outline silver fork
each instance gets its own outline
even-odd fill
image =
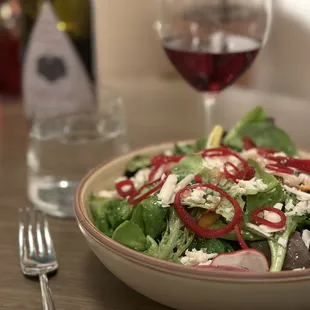
[[[48,284],[47,274],[56,270],[57,270],[58,266],[56,255],[51,237],[48,226],[48,222],[43,214],[27,208],[27,209],[19,209],[19,241],[20,263],[21,269],[24,275],[29,276],[34,276],[39,277],[41,289],[42,305],[42,310],[55,310],[55,306],[52,298],[52,294]]]

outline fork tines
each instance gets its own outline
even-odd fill
[[[55,260],[55,255],[53,243],[51,237],[48,226],[48,223],[44,214],[29,208],[25,209],[20,209],[19,212],[20,217],[19,222],[19,243],[20,255],[21,259],[26,255],[33,259],[37,260],[46,256],[53,257]]]

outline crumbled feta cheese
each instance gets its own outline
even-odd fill
[[[302,239],[305,244],[308,250],[310,246],[310,231],[306,229],[304,231],[303,229],[302,235]]]
[[[270,211],[264,211],[263,214],[264,219],[268,220],[270,222],[274,223],[278,223],[282,220],[281,219],[280,215],[274,212]]]
[[[131,186],[130,185],[126,185],[122,187],[122,190],[126,192],[130,190],[131,188]]]
[[[286,204],[285,206],[285,210],[288,211],[292,211],[295,207],[294,203],[293,205],[293,200],[291,199],[289,199]]]
[[[107,190],[103,190],[101,191],[97,194],[99,197],[108,198],[117,198],[118,196],[117,192],[115,191],[117,190],[110,190],[112,191]]]
[[[298,175],[281,173],[273,171],[270,171],[271,174],[278,176],[282,178],[284,184],[290,187],[295,187],[300,185],[309,186],[310,186],[310,176],[302,173]]]
[[[164,153],[165,156],[172,156],[173,155],[173,151],[171,150],[165,150]]]
[[[277,152],[273,154],[273,157],[287,157],[287,154],[283,152]]]
[[[160,178],[164,175],[164,165],[161,165],[158,169],[154,175],[153,180],[154,181]]]
[[[304,201],[309,201],[310,199],[310,194],[309,194],[297,189],[297,188],[286,186],[288,185],[285,185],[283,186],[286,191],[290,193],[295,194],[299,200]]]
[[[291,200],[290,200],[288,204],[285,207],[286,211],[287,209],[286,215],[289,216],[294,216],[294,215],[298,216],[302,216],[308,213],[310,213],[310,201],[302,201],[298,202],[294,207],[294,205]]]
[[[221,202],[218,206],[215,212],[216,213],[224,217],[227,221],[231,221],[233,219],[234,215],[234,209],[230,202],[225,198],[223,198]],[[214,208],[216,205],[218,204],[214,204]]]
[[[246,223],[246,226],[252,230],[268,238],[271,237],[271,233],[267,232],[262,229],[261,228],[260,226],[250,223]]]
[[[287,247],[288,242],[288,238],[285,238],[281,236],[278,238],[278,244],[285,248]]]
[[[205,157],[203,163],[204,167],[211,169],[217,169],[221,171],[223,171],[224,165],[227,162],[229,162],[236,166],[238,166],[240,163],[239,159],[233,156],[225,156],[221,157]]]
[[[215,204],[215,205],[219,203],[221,199],[219,196],[207,195],[206,200],[207,202]]]
[[[206,200],[204,197],[206,193],[204,189],[198,188],[194,188],[188,196],[183,199],[184,202],[188,202],[196,204],[203,204],[207,201]]]
[[[241,180],[236,184],[231,187],[231,193],[234,195],[240,194],[243,195],[254,195],[267,189],[268,186],[261,180],[263,179],[256,179],[255,177],[250,180]]]
[[[145,169],[140,169],[135,175],[135,176],[131,178],[132,182],[133,182],[135,187],[137,190],[142,186],[148,182],[149,175],[151,170],[150,168],[143,168]]]
[[[283,204],[281,203],[276,203],[273,207],[279,210],[282,210],[283,206]]]
[[[186,250],[185,255],[185,256],[180,258],[181,263],[184,265],[190,266],[203,265],[209,264],[211,260],[217,256],[219,254],[215,253],[209,254],[201,250],[197,251],[198,250],[194,249],[192,251]]]
[[[267,233],[271,233],[278,232],[285,230],[285,226],[282,228],[273,228],[266,225],[261,225],[263,224],[259,225],[259,228],[263,231]]]
[[[310,186],[310,176],[306,174],[300,173],[302,174],[299,174],[300,183],[302,183],[306,186]]]
[[[174,192],[176,193],[187,186],[188,184],[194,180],[195,176],[196,175],[190,174],[188,175],[179,182],[176,187]]]
[[[258,154],[257,149],[254,148],[249,150],[244,150],[241,154],[242,157],[247,160],[251,159],[254,160],[260,164],[260,165],[265,166],[267,163],[268,165],[268,160]]]
[[[176,189],[177,180],[177,176],[174,174],[170,174],[167,178],[160,191],[158,195],[159,201],[160,199],[164,206],[165,205],[169,205],[171,202],[171,198],[174,193],[175,187]]]

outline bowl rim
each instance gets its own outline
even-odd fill
[[[138,252],[124,246],[105,235],[97,229],[87,215],[83,206],[83,193],[87,185],[88,181],[103,169],[120,161],[138,154],[150,152],[150,149],[160,149],[164,147],[170,148],[176,142],[181,143],[192,142],[193,138],[188,140],[169,141],[156,144],[150,144],[146,146],[138,148],[126,153],[113,158],[96,166],[86,174],[79,184],[75,194],[74,205],[75,216],[79,226],[83,234],[87,233],[89,237],[98,244],[121,256],[126,259],[144,266],[148,268],[163,272],[167,274],[171,274],[183,276],[197,280],[204,280],[212,278],[213,281],[235,282],[281,282],[285,281],[294,282],[300,282],[310,279],[310,268],[306,269],[292,271],[270,272],[259,273],[257,272],[246,272],[230,271],[202,268],[196,268],[189,266],[181,265],[171,262],[154,258]]]

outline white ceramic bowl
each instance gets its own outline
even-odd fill
[[[117,158],[94,169],[83,179],[77,191],[75,205],[76,216],[78,224],[90,247],[103,264],[116,276],[130,287],[144,295],[162,304],[181,310],[225,310],[239,310],[243,308],[266,310],[284,310],[288,309],[309,310],[310,270],[294,271],[287,271],[276,273],[265,273],[261,274],[253,273],[229,272],[225,271],[193,268],[155,259],[132,250],[114,241],[100,232],[93,224],[87,204],[87,200],[91,192],[96,192],[112,186],[115,179],[123,173],[126,164],[135,154],[156,153],[173,146],[169,143],[144,148]]]

